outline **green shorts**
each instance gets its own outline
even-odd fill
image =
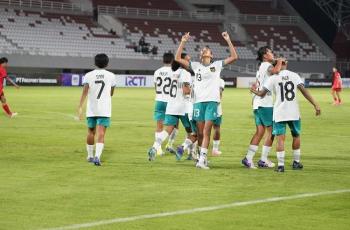
[[[254,110],[255,120],[256,126],[260,126],[261,125],[267,127],[272,126],[273,122],[273,107],[259,107],[259,108]]]
[[[222,123],[222,116],[218,117],[217,118],[214,122],[213,122],[215,126],[220,126]]]
[[[105,128],[110,127],[110,117],[87,117],[87,124],[88,128],[95,128],[97,125],[107,127]]]
[[[288,125],[291,131],[291,133],[293,137],[297,137],[300,135],[301,129],[301,121],[299,120],[296,120],[292,121],[287,121],[277,122],[273,122],[273,130],[272,134],[277,136],[281,135],[285,135],[286,131],[286,125]]]
[[[213,121],[217,119],[217,112],[218,102],[214,102],[212,101],[210,102],[203,102],[195,103],[193,107],[193,120],[198,121]]]
[[[188,117],[187,114],[183,116],[181,115],[172,115],[166,114],[165,116],[164,125],[169,126],[176,126],[180,120],[181,122],[185,128],[191,128],[191,125]]]
[[[165,113],[167,105],[167,102],[160,101],[156,101],[155,103],[154,114],[154,120],[158,121],[160,120],[164,120],[165,118]]]

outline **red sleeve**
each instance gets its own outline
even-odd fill
[[[5,78],[7,76],[7,72],[4,68],[0,68],[0,76],[1,78]]]

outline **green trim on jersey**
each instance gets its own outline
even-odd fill
[[[217,118],[217,112],[218,102],[215,102],[211,101],[209,102],[203,102],[195,103],[193,107],[193,120],[198,121],[215,121]]]
[[[106,128],[110,127],[110,118],[108,117],[88,117],[86,118],[87,120],[87,124],[88,128],[96,128],[97,125],[106,127]]]
[[[268,127],[273,125],[273,107],[259,107],[259,108],[254,110],[254,113],[256,126],[263,126]]]
[[[158,121],[160,120],[164,120],[165,118],[165,113],[167,105],[167,102],[160,101],[156,101],[155,103],[154,112],[154,117],[153,115],[154,120]]]

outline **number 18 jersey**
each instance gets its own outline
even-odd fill
[[[263,87],[267,90],[275,94],[275,100],[273,112],[273,119],[275,122],[290,121],[300,120],[300,114],[298,102],[297,98],[297,94],[298,86],[303,84],[303,83],[299,75],[291,71],[286,70],[282,70],[280,73],[272,76],[266,81]]]
[[[155,71],[154,75],[154,79],[156,94],[155,100],[157,101],[168,102],[169,98],[171,82],[171,79],[173,72],[170,66],[163,66]]]
[[[111,88],[116,86],[116,79],[115,74],[106,70],[102,69],[97,69],[86,73],[83,79],[83,85],[88,85],[89,87],[87,103],[86,116],[89,117],[111,117]]]

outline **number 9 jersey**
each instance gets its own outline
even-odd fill
[[[155,71],[154,75],[154,79],[156,94],[155,101],[157,101],[168,102],[169,98],[171,83],[171,79],[173,72],[170,66],[163,66]]]
[[[273,75],[266,81],[263,87],[266,90],[275,94],[275,101],[273,111],[273,119],[275,122],[290,121],[300,120],[300,114],[298,102],[297,97],[297,90],[299,85],[303,85],[303,81],[298,74],[291,71],[286,70],[282,70],[279,74]]]
[[[83,85],[88,85],[89,87],[87,104],[86,115],[88,117],[111,117],[111,89],[116,86],[116,78],[115,74],[106,70],[102,69],[97,69],[87,73],[86,74],[83,79]]]

